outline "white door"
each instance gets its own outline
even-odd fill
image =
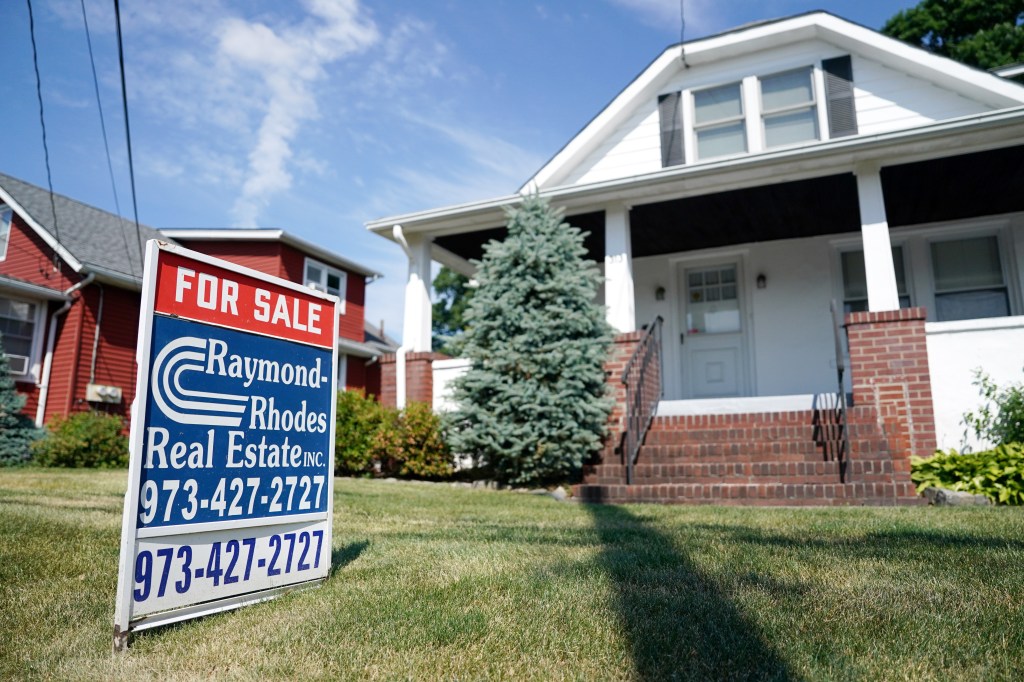
[[[681,294],[681,333],[680,340],[683,394],[685,398],[715,398],[746,395],[745,337],[744,319],[739,280],[739,263],[733,262],[706,266],[679,266],[679,290]]]

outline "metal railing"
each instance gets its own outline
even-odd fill
[[[621,379],[626,391],[625,431],[622,442],[622,451],[626,472],[626,482],[630,485],[633,481],[633,468],[647,432],[655,416],[658,404],[662,396],[661,358],[662,354],[662,317],[658,316],[651,324],[647,326],[624,370]]]
[[[844,376],[846,369],[846,363],[842,340],[839,307],[836,301],[832,300],[830,306],[835,347],[837,378],[837,399],[832,423],[838,427],[840,431],[839,438],[831,438],[831,442],[839,449],[835,452],[835,459],[839,462],[840,478],[841,483],[847,482],[847,472],[850,453],[847,412],[848,408],[846,391],[844,384]]]

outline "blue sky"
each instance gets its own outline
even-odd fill
[[[398,246],[365,231],[363,223],[374,218],[512,193],[667,46],[680,40],[679,0],[191,0],[122,0],[122,17],[139,220],[154,227],[278,226],[385,274],[368,288],[367,318],[399,337],[406,263]],[[117,208],[104,150],[80,0],[32,0],[54,191],[111,211]],[[46,178],[26,3],[6,0],[0,3],[0,23],[5,29],[0,171],[45,187]],[[696,38],[753,21],[824,9],[872,28],[913,3],[901,0],[686,0],[686,38]],[[131,216],[131,199],[117,65],[113,0],[85,0],[121,213]]]

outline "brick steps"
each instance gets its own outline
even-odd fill
[[[729,462],[661,464],[651,463],[637,463],[634,467],[634,483],[638,485],[680,483],[696,484],[779,483],[812,484],[832,484],[840,481],[839,463],[835,461],[819,461],[813,462],[808,461],[794,462]],[[848,463],[847,480],[865,483],[872,482],[886,482],[892,480],[893,466],[890,460],[859,460]],[[625,480],[625,466],[620,464],[602,464],[584,468],[584,483],[602,485],[624,484]]]
[[[605,485],[584,484],[573,486],[574,496],[582,502],[601,503],[646,503],[787,506],[915,505],[924,504],[924,500],[917,496],[914,485],[908,482],[888,483],[856,482],[852,483],[810,484],[776,483],[667,483],[663,484]]]

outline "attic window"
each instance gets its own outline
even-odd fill
[[[811,67],[799,69],[760,78],[762,114],[766,148],[792,145],[811,140],[819,139],[817,115]]]
[[[694,92],[694,129],[698,159],[704,159],[745,153],[747,150],[746,125],[741,93],[741,82],[734,83]]]
[[[336,269],[312,259],[307,258],[305,262],[305,277],[304,284],[313,289],[338,296],[340,300],[340,313],[345,315],[345,298],[347,275],[344,271]]]
[[[0,205],[0,260],[4,260],[6,257],[13,215],[13,210],[5,205]]]

